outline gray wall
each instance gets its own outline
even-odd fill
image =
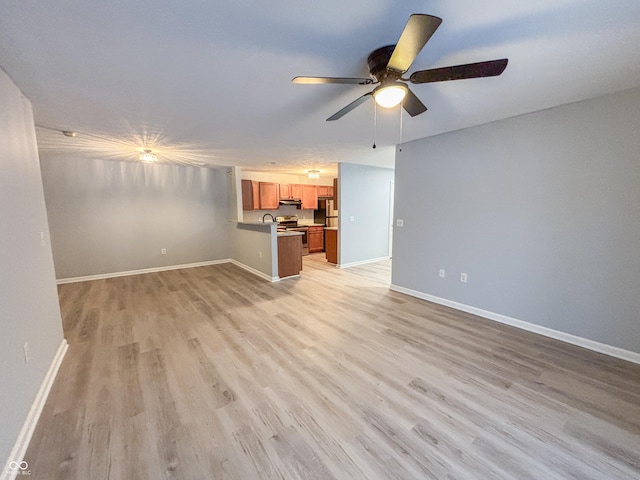
[[[8,458],[25,419],[63,338],[51,249],[48,239],[49,233],[39,165],[31,104],[0,68],[0,386],[0,473],[4,470],[6,460],[22,460]],[[23,348],[25,341],[30,344],[31,360],[26,364]],[[42,243],[41,231],[45,238]]]
[[[88,159],[78,155],[43,153],[41,162],[46,202],[50,221],[56,274],[60,279],[202,262],[222,259],[230,257],[228,235],[231,225],[227,220],[233,215],[230,202],[232,194],[231,177],[226,169],[207,168]],[[161,255],[161,248],[166,248],[167,254]]]
[[[396,157],[395,216],[404,220],[404,228],[395,228],[392,284],[635,352],[640,350],[640,88],[406,144]],[[468,273],[468,284],[460,283],[460,272]],[[440,267],[447,271],[444,280],[438,277]]]
[[[389,250],[390,188],[394,178],[394,171],[390,169],[345,163],[341,163],[339,169],[339,265],[346,266],[381,258],[388,257]],[[354,217],[352,222],[349,217]]]

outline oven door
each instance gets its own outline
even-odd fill
[[[308,238],[308,227],[290,227],[286,229],[289,231],[294,231],[301,232],[303,233],[302,238],[302,255],[308,255],[309,253]]]

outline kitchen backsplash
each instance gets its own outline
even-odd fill
[[[278,216],[297,215],[300,223],[313,223],[314,217],[314,210],[306,209],[308,210],[298,209],[294,206],[282,205],[276,210],[255,210],[251,211],[247,210],[243,211],[244,222],[261,222],[264,215],[269,213],[275,217]],[[270,221],[270,217],[267,217],[266,221]]]

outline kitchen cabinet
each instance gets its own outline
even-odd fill
[[[324,226],[320,225],[316,226],[308,226],[308,245],[309,253],[313,253],[320,252],[324,251]]]
[[[291,198],[294,199],[301,199],[302,197],[302,189],[303,185],[299,184],[291,184],[290,187]]]
[[[243,210],[267,210],[278,209],[279,205],[279,184],[270,182],[260,182],[242,179],[241,183],[242,189],[242,200]]]
[[[302,269],[302,235],[278,235],[278,277],[283,278],[298,275]]]
[[[260,210],[259,186],[259,182],[250,180],[245,180],[241,180],[242,194],[242,200],[243,210]]]
[[[334,264],[338,264],[338,232],[337,228],[325,228],[325,246],[326,256],[327,262]]]
[[[317,194],[319,198],[326,198],[333,197],[334,193],[334,190],[332,186],[321,185],[317,185]]]
[[[333,182],[333,199],[334,207],[337,211],[339,209],[338,194],[339,194],[338,189],[338,179],[334,177]]]
[[[280,199],[293,199],[300,200],[302,196],[302,184],[279,184],[280,194]]]
[[[314,210],[318,208],[318,199],[317,190],[315,185],[305,185],[301,185],[302,189],[301,202],[302,200],[302,209],[310,209]]]
[[[279,184],[271,182],[259,182],[259,201],[260,209],[265,210],[271,210],[279,208]]]

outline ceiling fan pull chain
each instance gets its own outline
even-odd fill
[[[376,143],[377,123],[377,106],[375,101],[373,102],[374,108],[374,138],[373,147],[371,148],[375,149],[376,147]]]
[[[400,114],[400,131],[399,148],[399,152],[402,152],[402,143],[403,123],[403,109],[402,104],[399,108]]]

